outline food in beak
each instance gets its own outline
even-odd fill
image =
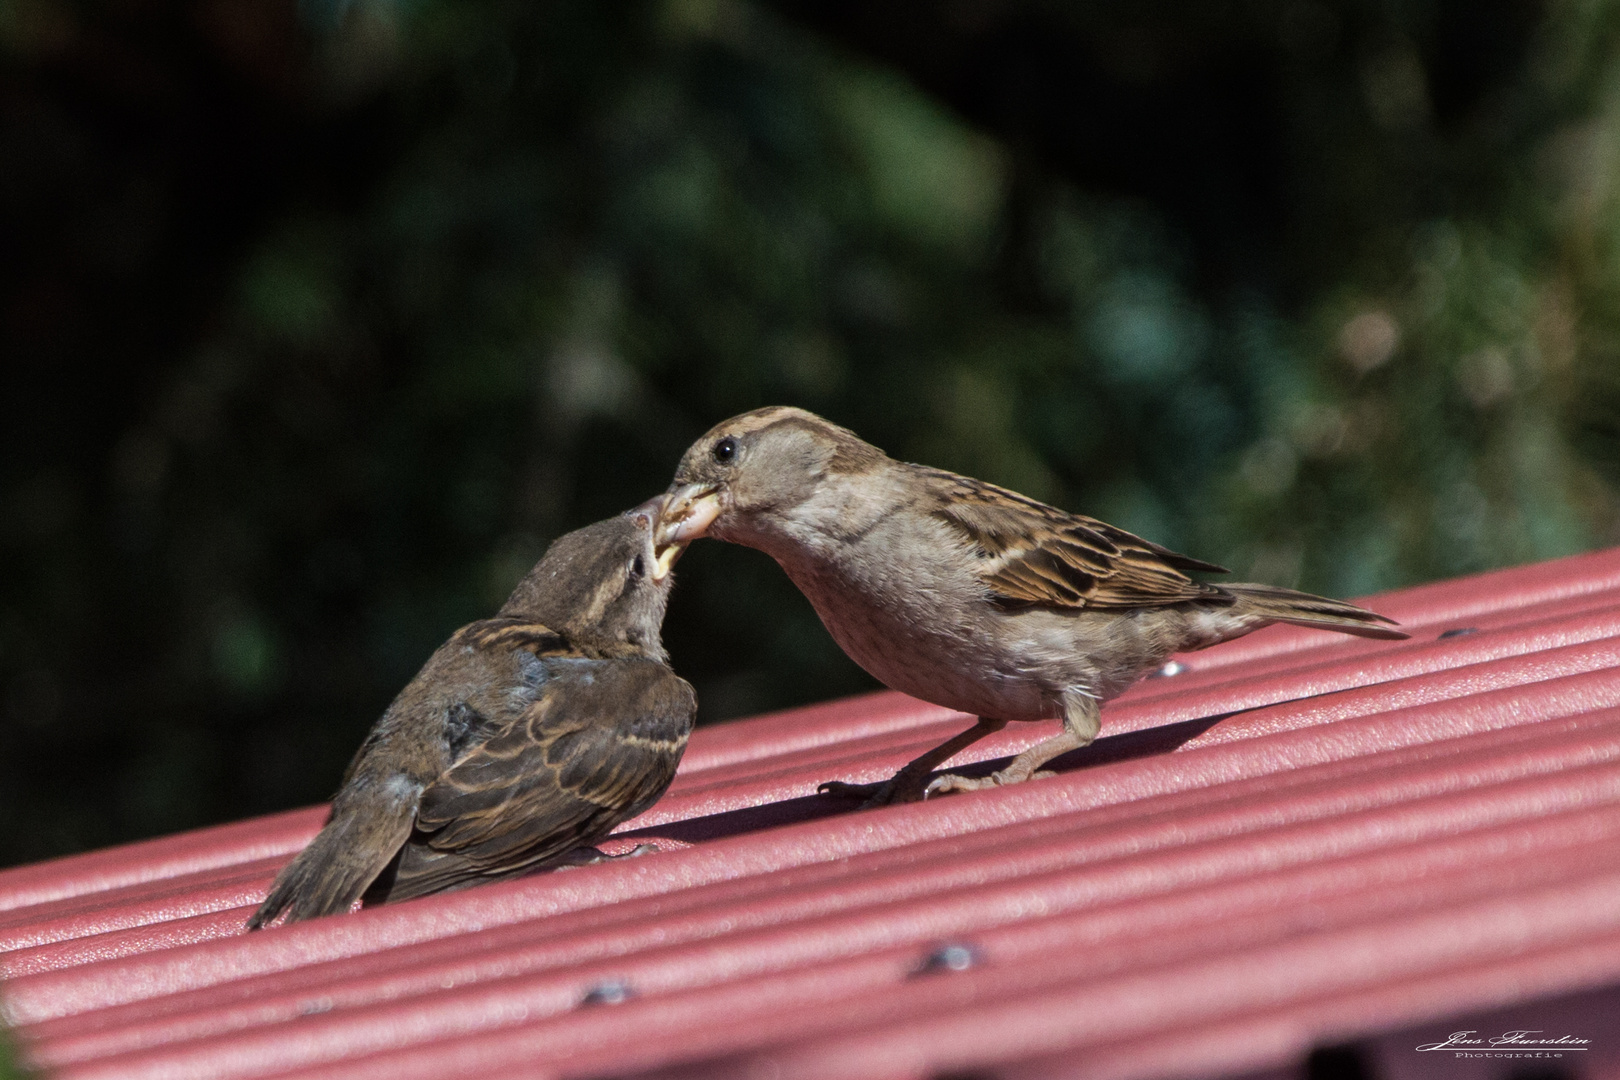
[[[722,509],[719,493],[715,486],[707,484],[687,484],[673,489],[667,494],[655,528],[655,546],[670,543],[684,544],[705,534],[719,515]]]
[[[669,498],[668,494],[656,496],[626,513],[630,516],[639,516],[646,521],[652,535],[654,560],[651,578],[656,582],[660,582],[666,578],[685,549],[686,540],[669,535],[671,531],[664,518]]]

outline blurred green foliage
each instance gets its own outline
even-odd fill
[[[9,1033],[0,1029],[0,1080],[25,1080],[30,1074],[17,1064],[16,1056]]]
[[[1062,4],[1049,1],[895,5],[342,0],[93,3],[0,0],[0,349],[0,694],[0,862],[28,859],[324,799],[365,729],[446,633],[495,607],[553,536],[661,491],[685,444],[723,416],[766,403],[799,403],[852,427],[895,455],[967,472],[1109,520],[1253,578],[1347,596],[1615,543],[1620,509],[1620,6],[1607,0]],[[685,558],[666,636],[710,721],[868,688],[774,565],[755,553],[708,543]]]

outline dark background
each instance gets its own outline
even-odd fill
[[[388,0],[0,0],[0,815],[3,864],[319,801],[391,695],[455,626],[490,612],[553,536],[661,491],[684,445],[727,414],[781,401],[824,412],[899,456],[965,471],[1107,519],[1253,578],[1345,596],[1578,551],[1620,540],[1620,20],[1615,2],[1268,0],[652,3]],[[755,552],[701,543],[684,560],[665,635],[709,722],[869,688],[772,563]]]

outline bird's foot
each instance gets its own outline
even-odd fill
[[[982,777],[968,777],[947,773],[934,778],[925,788],[925,797],[930,797],[961,792],[975,791],[1021,783],[1028,779],[1043,779],[1057,775],[1049,770],[1037,771],[1026,777],[1011,775],[1007,769]]]
[[[828,781],[817,786],[817,793],[843,799],[859,799],[864,800],[871,797],[886,786],[886,783],[853,784],[841,781]]]
[[[640,843],[630,850],[617,855],[611,855],[593,847],[580,847],[572,850],[552,864],[555,868],[560,869],[599,864],[605,862],[632,858],[659,852],[658,846],[651,843]]]
[[[656,844],[649,842],[645,843],[639,843],[630,850],[617,855],[605,856],[609,859],[625,859],[638,857],[649,854],[661,853],[661,849]]]
[[[838,781],[829,781],[818,786],[817,791],[835,798],[860,800],[862,809],[922,801],[925,796],[924,785],[920,779],[915,780],[902,773],[886,781],[873,783],[855,784]]]

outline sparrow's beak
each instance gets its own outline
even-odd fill
[[[684,542],[675,542],[664,545],[655,545],[655,558],[652,577],[655,582],[662,582],[669,574],[687,546]]]
[[[669,495],[658,495],[626,513],[632,516],[641,516],[647,521],[652,532],[654,561],[651,577],[654,582],[662,582],[669,574],[686,547],[686,540],[679,538],[671,538],[666,534],[670,531],[663,520]]]
[[[655,530],[655,544],[670,543],[684,544],[705,534],[722,511],[721,497],[718,486],[713,484],[693,483],[673,488],[665,497],[666,501]]]

